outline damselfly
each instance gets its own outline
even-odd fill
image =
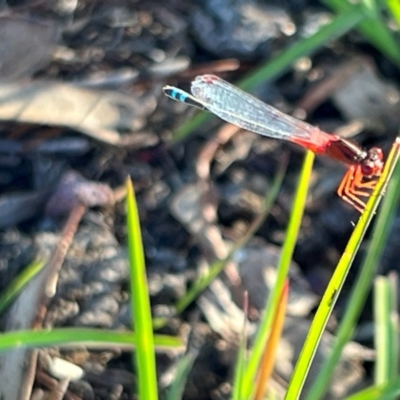
[[[302,146],[318,154],[325,155],[348,165],[349,167],[337,191],[339,196],[362,213],[365,207],[365,202],[359,197],[367,197],[374,188],[383,168],[383,152],[379,147],[375,147],[365,150],[355,143],[336,135],[323,132],[318,128],[289,116],[266,104],[254,97],[214,75],[203,75],[197,77],[191,84],[192,95],[176,87],[167,86],[163,88],[165,94],[173,99],[211,112],[226,121],[242,128],[268,137],[286,140]]]

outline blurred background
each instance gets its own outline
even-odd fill
[[[367,147],[380,146],[386,156],[399,130],[399,10],[394,2],[349,3],[345,1],[155,0],[34,0],[6,1],[0,1],[0,289],[4,290],[20,272],[39,255],[52,261],[58,280],[57,290],[48,303],[40,325],[47,328],[68,326],[125,329],[132,325],[128,302],[129,272],[126,254],[124,183],[128,175],[133,181],[139,208],[153,315],[170,318],[160,332],[186,337],[193,362],[182,399],[221,399],[230,397],[238,337],[241,331],[241,295],[248,290],[250,327],[253,333],[274,279],[305,151],[297,145],[243,131],[208,114],[167,98],[161,90],[167,84],[190,91],[190,82],[200,74],[216,74],[284,112]],[[335,194],[347,167],[327,158],[316,157],[304,216],[291,267],[288,313],[271,385],[277,397],[281,398],[319,300],[360,214]],[[69,399],[131,399],[135,380],[128,353],[115,349],[92,352],[83,347],[73,351],[48,350],[84,368],[86,377],[70,384],[64,395]],[[372,312],[367,304],[356,335],[343,356],[326,398],[338,399],[371,382],[373,353]],[[174,314],[173,305],[210,264],[227,256],[231,248],[250,232],[250,239],[238,250],[225,271],[197,300],[179,314]],[[392,223],[388,244],[379,266],[379,272],[397,271],[400,221],[396,213]],[[2,331],[35,325],[36,307],[16,313],[4,312],[0,320]],[[168,386],[178,354],[170,353],[157,355],[160,393]],[[50,374],[39,360],[32,390],[51,391]],[[333,333],[348,298],[344,287],[327,330]],[[285,170],[283,182],[271,208],[265,211],[265,199],[272,191],[274,178]],[[318,353],[315,369],[331,346],[332,337],[328,332]],[[23,302],[37,304],[40,289]],[[27,385],[23,372],[15,385]]]

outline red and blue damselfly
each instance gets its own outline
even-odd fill
[[[285,114],[214,75],[200,75],[191,84],[192,95],[176,87],[167,86],[163,88],[165,94],[172,99],[209,111],[223,120],[246,130],[254,132],[267,137],[290,141],[312,151],[316,154],[324,155],[348,165],[349,167],[337,191],[341,198],[362,213],[365,207],[365,202],[359,197],[367,197],[375,187],[383,168],[383,152],[379,147],[375,147],[365,150],[355,143],[334,134],[329,134],[303,121],[296,119]]]

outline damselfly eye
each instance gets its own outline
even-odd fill
[[[367,177],[368,177],[374,174],[374,166],[372,165],[367,164],[363,164],[361,167],[362,174]]]

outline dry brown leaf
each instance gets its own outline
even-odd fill
[[[134,128],[135,117],[152,112],[156,104],[153,97],[137,100],[127,95],[111,91],[99,91],[81,88],[64,83],[41,81],[24,83],[19,82],[7,83],[0,83],[0,120],[55,126],[64,126],[82,132],[99,140],[112,144],[118,144],[121,136],[116,129],[130,130]]]

